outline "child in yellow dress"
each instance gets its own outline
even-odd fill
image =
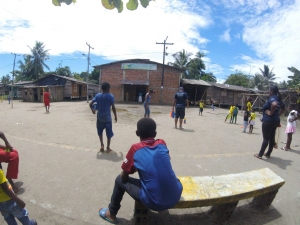
[[[255,125],[255,121],[256,115],[255,110],[253,109],[251,114],[250,115],[249,126],[250,124],[249,129],[249,133],[252,133],[254,125]]]
[[[226,122],[226,121],[229,117],[231,119],[233,115],[234,110],[235,108],[234,103],[231,103],[231,105],[229,111],[229,112],[226,117],[224,122]]]
[[[199,111],[199,116],[201,114],[202,117],[202,113],[204,108],[204,102],[202,99],[199,104],[199,108],[200,106]]]

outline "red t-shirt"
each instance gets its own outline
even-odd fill
[[[50,103],[50,94],[47,92],[45,92],[44,95],[44,103]]]

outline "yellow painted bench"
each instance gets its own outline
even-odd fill
[[[192,208],[197,207],[212,206],[210,213],[216,221],[220,224],[228,220],[236,207],[239,201],[245,199],[252,198],[251,207],[264,210],[269,208],[278,191],[279,188],[284,185],[285,181],[280,177],[268,168],[262,168],[264,169],[255,170],[247,172],[217,176],[189,177],[178,177],[183,185],[183,190],[180,201],[172,208]],[[135,224],[145,224],[147,217],[147,211],[149,210],[139,203],[135,202],[134,216],[135,218]]]

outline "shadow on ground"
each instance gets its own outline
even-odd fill
[[[106,153],[106,151],[102,152],[98,151],[96,157],[97,159],[102,160],[107,160],[115,162],[118,162],[123,161],[123,154],[122,152],[118,153],[114,151],[109,153]]]

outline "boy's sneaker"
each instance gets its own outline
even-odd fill
[[[36,220],[34,219],[32,219],[31,222],[32,225],[38,225]]]

